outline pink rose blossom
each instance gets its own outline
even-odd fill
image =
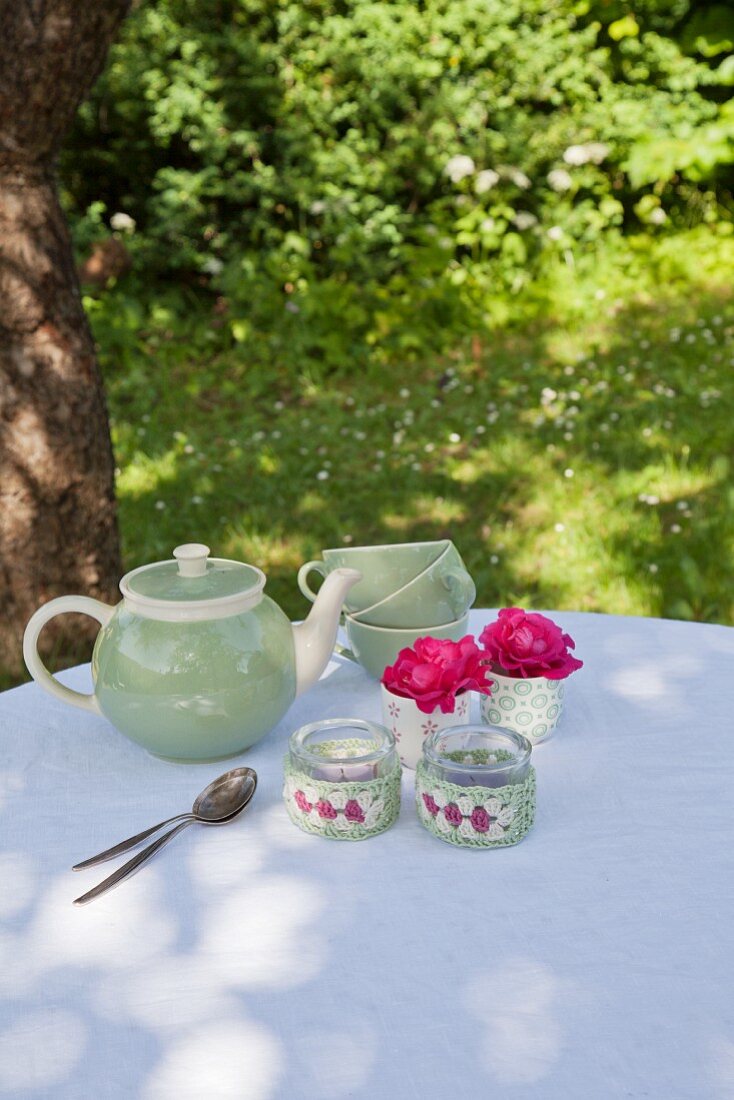
[[[470,821],[474,829],[478,832],[487,832],[490,825],[490,818],[483,806],[479,806],[474,809],[470,817]]]
[[[356,823],[363,823],[365,819],[365,816],[358,802],[354,798],[347,801],[344,810],[344,816],[348,821]]]
[[[427,793],[423,793],[422,796],[425,807],[433,816],[437,815],[439,811],[439,807],[432,796]]]
[[[412,647],[401,650],[393,666],[386,667],[381,682],[396,695],[413,699],[421,712],[429,714],[439,708],[444,713],[454,713],[457,694],[473,690],[485,694],[490,694],[491,671],[483,664],[483,654],[472,636],[468,635],[459,641],[441,640],[428,636],[418,639]]]
[[[444,815],[446,819],[451,825],[456,826],[460,825],[463,819],[462,814],[457,805],[450,803],[444,808]]]
[[[337,812],[330,802],[327,800],[323,799],[316,802],[316,808],[321,818],[332,820],[337,817]]]
[[[305,813],[309,813],[312,808],[312,804],[307,800],[303,791],[297,790],[295,793],[294,798],[297,805],[300,810]]]
[[[517,678],[545,677],[552,680],[564,679],[582,666],[583,662],[571,655],[570,650],[576,648],[573,639],[551,620],[539,613],[527,613],[522,608],[511,607],[500,610],[497,620],[482,631],[480,639],[493,668],[497,671]]]

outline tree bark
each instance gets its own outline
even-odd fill
[[[111,40],[128,7],[130,0],[0,0],[0,668],[16,676],[22,668],[21,645],[24,626],[36,607],[55,596],[73,591],[114,600],[120,565],[114,486],[114,467],[104,393],[91,333],[83,310],[69,235],[58,197],[55,169],[56,156],[80,103],[101,70]],[[45,651],[75,651],[81,635],[91,636],[98,628],[88,620],[66,616],[54,621],[44,634]]]

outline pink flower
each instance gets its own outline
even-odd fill
[[[483,663],[483,654],[472,636],[468,635],[459,641],[441,640],[428,636],[418,639],[412,647],[401,650],[393,666],[386,667],[381,682],[395,695],[414,699],[419,710],[428,715],[438,708],[444,713],[454,713],[457,694],[472,690],[487,694],[491,691],[491,672]]]
[[[305,813],[309,813],[312,808],[312,804],[307,800],[303,791],[297,790],[295,793],[294,798],[297,805],[300,810]]]
[[[500,610],[498,619],[483,630],[480,636],[480,640],[493,667],[498,671],[514,677],[526,678],[543,676],[552,680],[564,679],[582,666],[583,662],[571,655],[570,650],[576,648],[573,639],[562,631],[553,621],[538,613],[528,613],[520,608],[512,607]]]
[[[450,803],[444,807],[444,815],[447,821],[452,825],[456,827],[461,824],[463,819],[462,814],[457,805]]]
[[[470,817],[470,821],[474,829],[478,832],[487,832],[490,825],[490,818],[483,806],[479,806],[474,809]]]
[[[330,802],[324,799],[320,799],[316,804],[316,808],[321,818],[332,820],[337,817],[337,812]]]
[[[347,801],[344,810],[344,816],[348,821],[358,823],[363,823],[365,819],[365,816],[358,802],[354,798]]]
[[[439,807],[432,796],[427,793],[423,793],[422,796],[425,807],[433,816],[437,815],[439,811]]]

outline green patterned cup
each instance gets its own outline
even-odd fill
[[[548,739],[559,722],[562,712],[565,693],[565,680],[551,680],[545,677],[523,678],[511,677],[492,672],[492,695],[481,697],[481,714],[484,722],[523,734],[534,745]]]

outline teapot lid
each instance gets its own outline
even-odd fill
[[[146,617],[168,621],[191,621],[225,617],[242,613],[259,602],[266,579],[262,571],[254,566],[226,559],[209,558],[209,547],[193,543],[175,547],[172,559],[139,567],[126,574],[120,582],[120,589],[131,610]]]

